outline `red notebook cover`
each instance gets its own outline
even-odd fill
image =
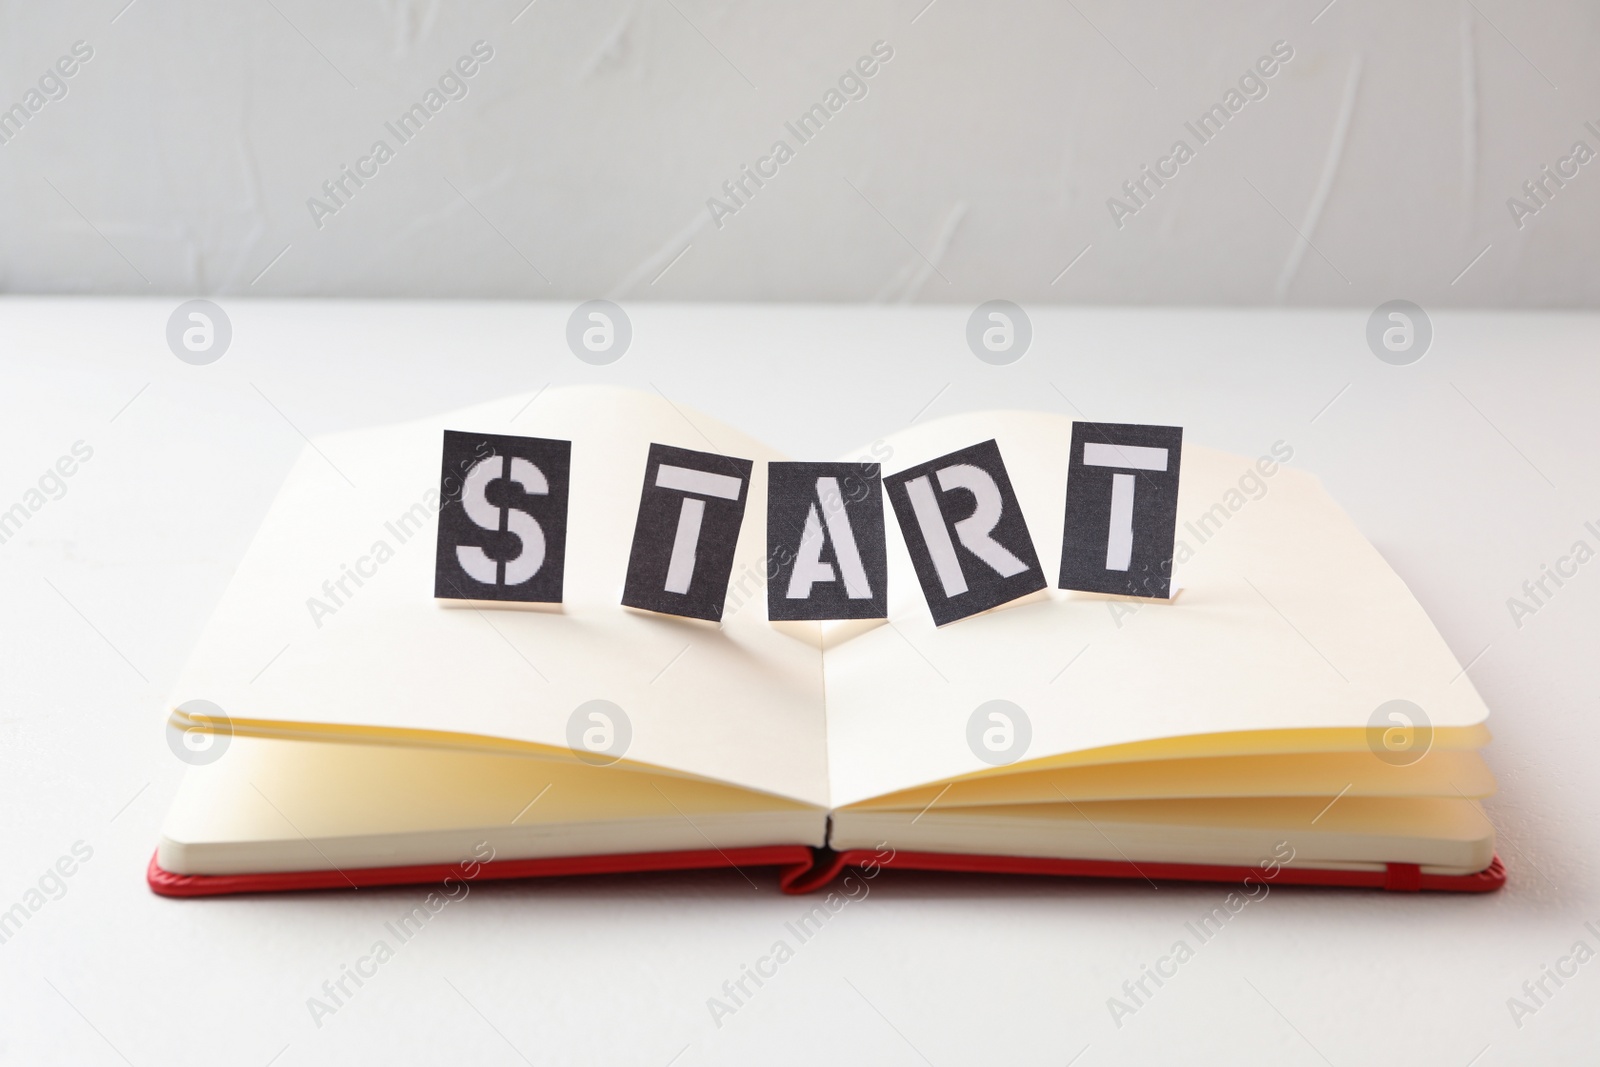
[[[838,852],[798,845],[491,861],[480,865],[474,880],[523,878],[736,867],[778,867],[780,888],[784,893],[801,894],[821,890],[849,867],[868,867],[974,873],[1043,875],[1141,880],[1234,883],[1270,881],[1275,885],[1315,885],[1411,891],[1489,892],[1501,888],[1507,875],[1497,854],[1487,869],[1470,875],[1424,874],[1416,864],[1391,863],[1382,871],[1280,867],[1272,876],[1255,867],[1159,863],[1140,863],[941,853],[896,852],[886,858],[878,851],[861,849]],[[460,864],[446,864],[229,875],[179,875],[161,868],[153,854],[146,873],[150,889],[163,896],[192,897],[259,892],[429,884],[464,878]]]

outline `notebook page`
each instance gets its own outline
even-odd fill
[[[482,735],[567,749],[568,718],[581,703],[602,698],[623,708],[633,731],[626,758],[818,804],[827,803],[825,721],[816,623],[775,628],[767,623],[763,586],[765,460],[783,458],[749,437],[648,393],[602,387],[573,387],[507,399],[426,420],[324,437],[299,458],[180,677],[173,704],[200,697],[215,703],[238,724],[243,720]],[[447,429],[565,439],[574,443],[564,602],[561,611],[446,607],[432,596],[437,519],[425,505],[420,529],[400,522],[415,506],[438,498],[442,430]],[[650,442],[756,460],[722,626],[626,609],[619,605]],[[323,586],[357,567],[370,574],[358,586],[347,580],[338,604]],[[312,598],[335,610],[312,612]]]
[[[1392,699],[1408,699],[1423,708],[1435,728],[1481,724],[1488,712],[1447,646],[1408,589],[1310,474],[1283,466],[1261,478],[1255,460],[1184,444],[1177,537],[1194,551],[1174,572],[1180,591],[1174,602],[1124,600],[1054,589],[1060,556],[1071,418],[1057,415],[1009,412],[956,415],[890,436],[889,474],[985,439],[997,439],[1051,589],[989,612],[935,629],[900,536],[889,534],[889,625],[847,631],[831,625],[825,659],[832,800],[836,807],[915,785],[991,768],[967,744],[968,717],[985,701],[1008,700],[1025,710],[1033,734],[1023,760],[1116,744],[1215,731],[1310,728],[1366,728],[1375,708]]]

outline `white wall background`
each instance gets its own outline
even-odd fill
[[[403,0],[321,4],[306,0],[98,0],[94,3],[0,5],[0,109],[19,102],[80,39],[94,56],[0,148],[0,290],[22,292],[961,302],[976,301],[1371,305],[1396,297],[1436,305],[1593,307],[1600,303],[1600,161],[1586,166],[1519,228],[1506,201],[1581,141],[1600,152],[1600,70],[1594,62],[1600,8],[1575,0],[1528,4],[1497,0],[1226,2],[909,0],[780,4],[710,0],[515,0],[459,7]],[[714,224],[706,200],[788,133],[784,128],[881,39],[895,56],[738,214]],[[495,57],[405,146],[384,129],[480,39]],[[1295,55],[1207,146],[1184,129],[1281,39]],[[1148,205],[1117,228],[1105,202],[1182,137],[1198,152]],[[306,201],[383,137],[396,156],[318,229]]]

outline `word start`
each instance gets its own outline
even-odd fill
[[[875,462],[771,462],[766,465],[768,619],[785,621],[886,618],[888,572],[884,495],[888,497],[922,592],[937,626],[962,619],[1046,588],[1048,584],[996,440],[986,440],[886,477]],[[445,600],[557,603],[562,601],[568,528],[572,446],[569,441],[448,431],[444,434],[434,595]],[[1075,423],[1069,460],[1059,588],[1161,599],[1170,598],[1182,440],[1181,427]],[[753,461],[659,444],[650,444],[621,601],[628,607],[716,622],[721,620],[754,471]]]

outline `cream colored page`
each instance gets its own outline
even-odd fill
[[[325,437],[300,457],[183,672],[172,703],[204,697],[233,718],[454,732],[508,738],[566,749],[568,717],[584,701],[606,699],[623,708],[633,728],[627,758],[818,804],[827,803],[826,745],[820,658],[813,626],[778,630],[767,623],[762,583],[767,459],[782,457],[738,432],[643,393],[596,387],[544,391],[530,404],[517,397],[423,421]],[[571,440],[573,466],[563,610],[557,611],[446,607],[432,596],[442,432],[445,428]],[[756,460],[722,626],[627,610],[620,603],[649,443],[655,442]],[[371,574],[341,596],[336,586],[347,567]],[[399,522],[409,512],[426,519],[408,534]],[[312,598],[334,609],[314,618]]]
[[[1051,588],[1034,598],[935,629],[892,514],[888,541],[890,622],[842,640],[831,638],[826,658],[831,794],[836,807],[923,783],[988,769],[967,745],[967,721],[979,704],[1000,698],[1021,706],[1031,722],[1032,739],[1023,759],[1168,736],[1238,730],[1365,726],[1379,705],[1396,698],[1420,705],[1435,727],[1483,722],[1488,711],[1411,592],[1310,474],[1283,466],[1261,479],[1253,461],[1185,443],[1182,460],[1177,581],[1182,590],[1173,602],[1136,601],[1056,590],[1072,420],[1036,413],[987,413],[951,417],[889,437],[891,473],[980,441],[997,439]],[[1209,521],[1204,542],[1196,533],[1201,516],[1220,503],[1226,515]],[[984,565],[965,553],[962,566]]]
[[[499,860],[652,851],[825,843],[827,815],[822,808],[722,784],[563,760],[397,745],[272,740],[238,734],[220,761],[188,769],[163,826],[156,856],[163,869],[182,874],[227,874],[451,863],[490,852]]]
[[[414,834],[461,827],[525,826],[637,819],[752,814],[808,809],[792,801],[690,779],[661,777],[638,771],[504,755],[383,745],[290,741],[237,737],[223,760],[189,769],[162,832],[169,839],[189,843],[269,840],[297,833],[314,838],[383,834]]]
[[[1145,799],[1322,796],[1325,800],[1336,796],[1433,796],[1479,798],[1494,794],[1496,782],[1478,751],[1433,751],[1418,762],[1399,767],[1374,758],[1370,753],[1308,752],[1239,757],[1173,759],[1025,772],[928,785],[851,806],[861,808],[922,811],[935,804],[939,809],[991,805]]]

